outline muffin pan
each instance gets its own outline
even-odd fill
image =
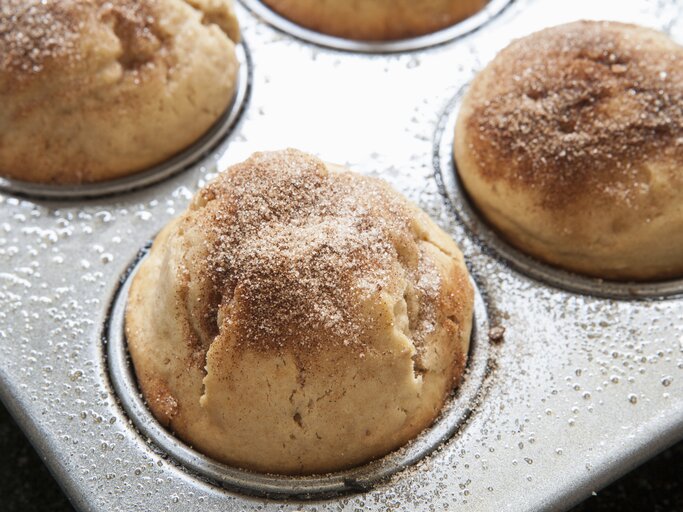
[[[683,6],[674,0],[620,2],[517,0],[479,30],[435,47],[387,55],[333,51],[274,29],[239,5],[237,12],[254,61],[251,96],[239,123],[208,155],[182,171],[143,189],[88,199],[83,192],[67,200],[25,198],[26,191],[4,189],[0,197],[0,395],[79,510],[247,511],[252,510],[320,511],[357,510],[565,510],[683,436],[683,300],[678,282],[634,286],[597,282],[561,273],[511,252],[476,216],[459,189],[450,164],[454,99],[474,74],[512,39],[549,25],[585,18],[636,22],[668,31],[679,43],[683,42]],[[140,249],[172,218],[181,213],[195,191],[220,170],[256,151],[289,146],[309,151],[363,173],[381,176],[425,209],[460,244],[480,293],[475,341],[468,377],[437,425],[406,448],[378,462],[344,473],[308,479],[268,477],[223,467],[195,453],[160,428],[147,413],[135,389],[121,337],[121,294]],[[503,340],[488,341],[486,319],[492,327],[505,327]]]

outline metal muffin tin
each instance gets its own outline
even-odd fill
[[[42,199],[18,189],[0,194],[0,395],[79,510],[179,511],[500,510],[565,510],[683,436],[683,299],[678,282],[632,286],[601,284],[564,273],[558,282],[554,270],[508,251],[466,203],[449,166],[450,123],[459,90],[511,39],[554,24],[584,18],[630,21],[665,30],[683,43],[683,5],[676,1],[517,0],[476,31],[437,46],[384,54],[331,50],[273,28],[239,5],[238,13],[252,58],[251,97],[233,132],[206,156],[182,172],[134,191],[88,199],[83,187],[73,188],[74,199]],[[316,480],[316,486],[329,486],[323,495],[311,496],[310,480],[276,479],[276,490],[266,486],[273,478],[219,467],[170,438],[143,411],[121,343],[111,333],[120,333],[120,290],[141,249],[172,218],[181,213],[196,190],[220,170],[255,151],[294,146],[386,180],[425,209],[460,244],[479,290],[491,326],[505,326],[504,341],[494,344],[481,335],[486,314],[479,315],[470,375],[443,418],[455,410],[472,409],[453,423],[457,431],[429,431],[408,448],[353,473],[378,476],[354,483],[338,474]],[[429,445],[415,457],[402,459],[412,448]],[[423,458],[437,438],[451,436]],[[481,388],[476,377],[485,374]]]

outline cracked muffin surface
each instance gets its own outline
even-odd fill
[[[435,420],[452,388],[460,382],[465,366],[472,322],[473,290],[461,253],[454,242],[419,209],[379,179],[364,177],[295,150],[258,154],[226,171],[197,194],[186,212],[162,230],[132,282],[126,316],[126,335],[140,386],[155,417],[182,439],[207,455],[229,464],[258,471],[287,474],[311,474],[347,468],[381,456],[403,445]]]
[[[213,125],[231,103],[236,84],[238,64],[235,51],[239,30],[230,0],[8,0],[0,4],[0,96],[4,99],[0,108],[0,176],[27,181],[68,184],[101,181],[126,176],[166,160],[194,142]]]

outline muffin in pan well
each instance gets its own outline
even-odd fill
[[[284,474],[313,474],[343,469],[377,458],[403,445],[434,421],[465,369],[473,316],[473,288],[459,248],[428,216],[381,180],[361,176],[297,150],[257,154],[229,169],[197,194],[186,212],[163,229],[134,277],[127,306],[126,334],[137,377],[149,407],[159,421],[196,449],[224,463],[257,471]]]
[[[659,280],[683,275],[683,48],[661,32],[637,26],[611,22],[582,21],[543,30],[512,43],[478,74],[465,94],[456,126],[454,152],[458,173],[469,195],[484,217],[510,242],[523,251],[553,265],[587,275],[618,280]]]
[[[381,41],[403,39],[427,34],[450,26],[480,11],[486,4],[487,0],[260,0],[281,15],[302,26],[325,34],[354,40]]]
[[[236,87],[238,64],[235,51],[239,30],[230,0],[5,0],[0,5],[0,95],[3,99],[0,109],[0,176],[37,183],[72,184],[104,181],[129,175],[162,162],[192,144],[214,124],[231,103]]]

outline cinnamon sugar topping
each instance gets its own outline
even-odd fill
[[[87,57],[93,59],[92,50],[82,44],[85,36],[96,28],[95,20],[111,25],[122,46],[124,60],[132,56],[137,59],[150,59],[158,46],[154,33],[156,21],[150,7],[155,4],[154,0],[142,2],[131,0],[96,0],[92,1],[76,0],[5,0],[0,5],[0,71],[8,72],[19,76],[40,73],[49,63],[56,63],[60,66],[72,64]],[[92,33],[97,41],[102,36]]]
[[[41,71],[46,60],[73,55],[82,21],[83,10],[78,8],[78,4],[70,1],[59,2],[52,0],[45,1],[37,0],[5,0],[0,5],[0,70],[29,73],[36,73]]]
[[[546,30],[517,41],[501,52],[472,87],[473,112],[467,123],[470,147],[482,170],[490,180],[505,179],[519,186],[537,188],[542,194],[544,207],[559,208],[590,192],[621,197],[625,202],[638,186],[646,186],[648,176],[642,165],[647,160],[653,158],[683,162],[683,145],[678,143],[683,137],[683,50],[661,34],[634,26],[604,22],[580,22]]]
[[[424,306],[421,316],[426,317],[439,292],[438,275],[420,279],[418,268],[421,258],[416,236],[411,229],[412,207],[381,181],[344,172],[330,172],[320,160],[297,151],[289,150],[284,152],[258,154],[231,169],[203,191],[201,198],[195,203],[190,222],[200,221],[211,246],[207,272],[216,290],[219,329],[234,333],[237,342],[264,349],[287,345],[306,351],[321,345],[360,345],[363,335],[384,322],[392,322],[370,298],[386,293],[401,294],[408,281]]]

